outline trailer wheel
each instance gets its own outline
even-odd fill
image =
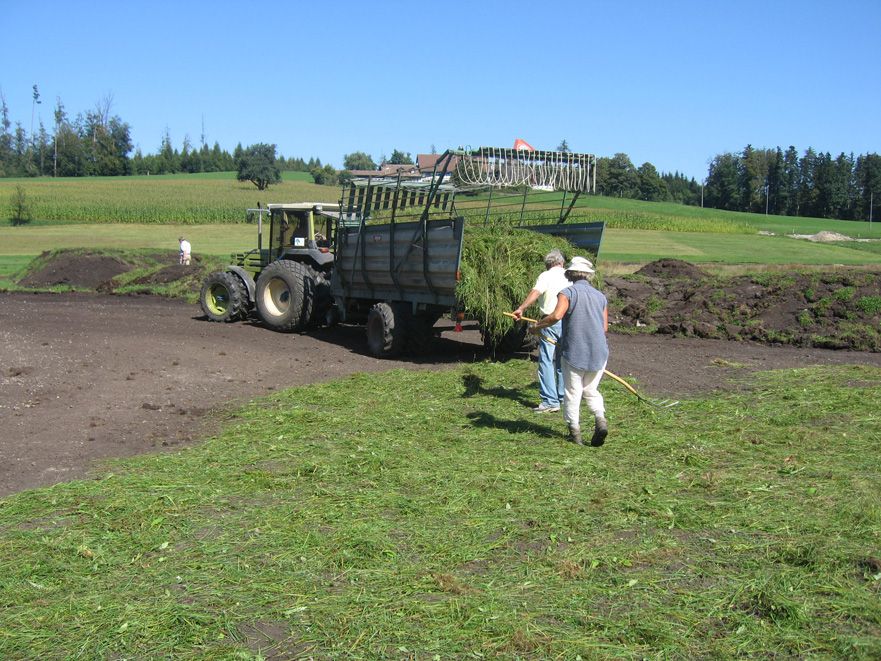
[[[404,318],[400,308],[397,308],[386,302],[375,303],[368,313],[366,328],[369,353],[376,357],[392,357],[401,353],[404,345],[406,336]]]
[[[244,283],[235,274],[228,272],[216,272],[209,275],[205,280],[200,292],[200,307],[210,321],[219,322],[234,322],[247,316],[248,298]]]
[[[258,277],[256,285],[256,305],[261,320],[270,328],[281,331],[302,331],[312,319],[312,312],[315,293],[315,282],[312,269],[302,263],[290,260],[281,259],[269,264]]]

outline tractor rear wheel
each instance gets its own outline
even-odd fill
[[[299,262],[282,259],[269,264],[258,277],[256,285],[256,305],[261,320],[270,328],[281,331],[299,331],[305,329],[312,319],[312,311],[316,285],[312,269]]]
[[[398,307],[386,302],[378,302],[368,312],[366,329],[368,348],[371,354],[376,357],[392,357],[400,354],[404,346],[406,337],[404,316]]]
[[[244,284],[239,277],[230,272],[216,272],[208,275],[200,291],[200,307],[210,321],[219,322],[234,322],[247,316],[248,300],[247,292]]]

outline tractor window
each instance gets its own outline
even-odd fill
[[[305,242],[312,239],[309,235],[309,212],[297,211],[295,212],[288,212],[287,215],[291,230],[289,237],[290,245],[296,247],[305,247]]]
[[[315,233],[314,238],[317,247],[321,248],[330,246],[331,226],[331,219],[324,216],[315,215],[314,224]]]
[[[289,235],[290,230],[286,216],[283,211],[277,210],[272,211],[272,231],[270,239],[272,250],[277,251],[284,247],[287,243],[287,238]]]

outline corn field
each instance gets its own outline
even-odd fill
[[[250,183],[236,181],[231,172],[228,178],[214,177],[199,177],[190,175],[74,178],[55,179],[49,178],[0,180],[0,220],[11,217],[10,200],[17,185],[23,188],[34,221],[116,223],[164,223],[187,224],[245,222],[245,209],[255,207],[257,203],[310,201],[338,202],[340,189],[299,181],[284,181],[260,192]]]

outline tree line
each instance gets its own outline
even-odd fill
[[[646,162],[636,168],[625,153],[597,159],[596,189],[598,194],[651,201],[668,201],[733,211],[852,220],[866,220],[881,194],[881,156],[873,152],[857,156],[842,153],[834,159],[829,152],[819,153],[809,147],[801,156],[793,145],[784,151],[780,147],[759,149],[747,145],[741,153],[721,153],[711,160],[705,182],[700,183],[679,173],[659,173],[653,164]]]
[[[636,167],[625,152],[597,159],[596,192],[602,195],[650,201],[667,201],[734,211],[847,219],[867,219],[873,208],[876,192],[881,198],[881,156],[872,152],[864,155],[819,153],[809,147],[801,156],[794,146],[757,149],[748,144],[741,153],[719,153],[710,162],[706,179],[701,183],[678,172],[662,173],[650,161]],[[215,142],[210,148],[203,137],[197,147],[185,136],[181,150],[174,146],[167,129],[157,152],[144,154],[132,145],[130,125],[112,112],[112,97],[105,97],[90,110],[71,117],[59,98],[55,104],[51,134],[40,119],[34,128],[34,111],[42,102],[38,88],[34,84],[30,132],[19,122],[12,126],[5,98],[0,90],[0,177],[43,176],[108,176],[238,171],[242,179],[243,163],[252,158],[254,148],[265,149],[267,145],[254,145],[243,148],[240,142],[231,154]],[[317,184],[336,185],[347,176],[316,158],[284,158],[272,146],[271,167],[280,170],[310,172]],[[345,169],[374,169],[378,166],[369,154],[357,151],[345,155]],[[410,153],[395,149],[388,163],[413,163]],[[570,151],[566,139],[556,149]]]
[[[239,142],[232,154],[215,142],[210,148],[203,138],[197,147],[185,136],[181,150],[174,146],[167,130],[157,152],[145,154],[131,143],[131,126],[117,115],[111,114],[112,98],[108,97],[98,102],[93,109],[71,117],[59,98],[53,111],[54,123],[50,134],[40,117],[29,133],[19,121],[13,127],[5,97],[0,93],[0,177],[23,177],[54,176],[61,177],[138,175],[234,171],[247,150]],[[322,166],[320,159],[286,158],[280,155],[274,159],[280,170],[309,171],[313,168]],[[33,91],[33,108],[43,102],[35,85]]]
[[[809,147],[800,157],[795,147],[768,149],[756,149],[748,144],[741,153],[720,153],[710,163],[704,198],[706,205],[720,209],[782,215],[861,220],[868,219],[871,209],[878,202],[874,199],[881,194],[881,156],[872,153],[856,156],[842,153],[833,158],[829,152],[819,153]]]
[[[598,157],[596,168],[596,192],[602,195],[649,201],[667,201],[690,205],[699,205],[701,201],[701,185],[693,178],[689,178],[678,172],[661,174],[651,162],[646,162],[636,168],[626,153],[617,153],[611,157]]]

